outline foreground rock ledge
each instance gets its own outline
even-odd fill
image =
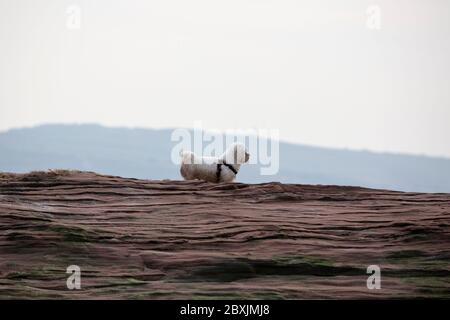
[[[273,183],[251,185],[245,184],[212,184],[199,181],[150,181],[98,175],[86,172],[52,171],[27,174],[0,174],[0,298],[88,298],[165,299],[183,298],[204,299],[223,298],[227,299],[374,298],[450,297],[450,194],[407,193],[351,187],[296,185]],[[77,264],[81,269],[81,290],[68,290],[66,286],[66,267]],[[378,265],[381,269],[381,290],[369,290],[366,285],[368,265]]]

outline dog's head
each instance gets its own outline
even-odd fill
[[[246,150],[245,146],[243,144],[239,143],[234,143],[229,147],[225,153],[225,155],[224,159],[227,163],[232,164],[243,164],[249,161],[250,155]]]

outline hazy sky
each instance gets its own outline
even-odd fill
[[[144,0],[0,0],[0,130],[46,123],[99,123],[112,126],[145,127],[191,127],[200,119],[206,129],[277,128],[283,140],[314,145],[434,155],[450,155],[450,0],[346,0],[342,1],[258,0],[160,0],[156,1]],[[367,19],[376,27],[378,19],[366,9],[375,4],[380,11],[379,30],[367,27]]]

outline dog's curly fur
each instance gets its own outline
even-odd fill
[[[239,171],[241,165],[248,162],[250,156],[247,152],[244,145],[239,143],[234,143],[228,148],[222,156],[218,157],[198,157],[195,153],[188,151],[182,151],[180,154],[182,158],[181,163],[180,172],[185,180],[191,180],[198,179],[213,182],[234,182],[236,175],[231,168],[226,165],[231,165],[233,169],[237,172]],[[218,172],[218,164],[220,168]]]

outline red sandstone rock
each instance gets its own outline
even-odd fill
[[[409,193],[335,186],[289,185],[277,183],[255,184],[214,184],[198,181],[149,181],[97,175],[92,172],[56,172],[21,174],[0,174],[0,298],[120,298],[143,299],[206,298],[279,298],[290,299],[313,298],[377,298],[450,297],[450,194]],[[66,286],[66,267],[74,264],[81,267],[82,290],[68,290]],[[366,268],[374,264],[381,267],[381,290],[368,290]]]

